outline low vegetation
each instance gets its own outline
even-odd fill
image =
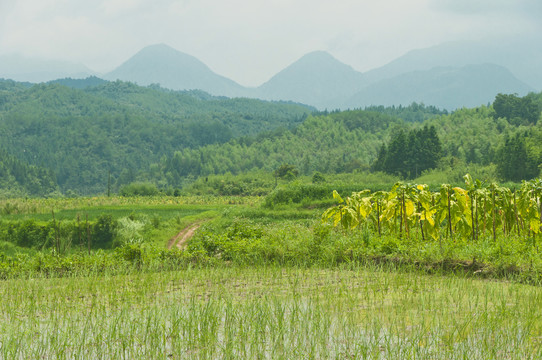
[[[492,232],[493,211],[485,211],[488,231],[480,231],[474,241],[459,230],[462,225],[452,219],[453,231],[446,236],[448,206],[443,205],[444,219],[435,239],[429,230],[423,238],[418,206],[428,188],[398,183],[385,197],[383,189],[359,194],[325,211],[334,201],[328,188],[328,200],[319,198],[318,183],[307,189],[294,182],[278,186],[302,194],[301,201],[279,200],[275,192],[266,197],[148,196],[8,200],[2,202],[0,272],[3,294],[0,304],[0,356],[6,358],[192,358],[438,358],[535,358],[541,356],[539,309],[542,264],[537,243],[525,237],[525,229],[507,228],[504,208],[498,212],[496,240]],[[507,192],[474,181],[464,189],[450,188],[450,209],[469,208],[473,198],[493,205],[493,191],[500,207]],[[382,212],[381,234],[368,215],[336,222],[336,214],[347,214],[354,198],[372,206],[371,215]],[[194,222],[202,225],[183,250],[166,248],[167,241]],[[536,200],[537,180],[515,191]],[[404,219],[384,221],[392,202]],[[442,191],[430,194],[436,207],[441,205]],[[487,191],[487,197],[469,195],[470,190]],[[89,252],[86,241],[88,234],[92,240]],[[380,210],[374,207],[381,198]],[[100,235],[108,238],[99,244]]]

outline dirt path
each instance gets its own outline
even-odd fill
[[[167,247],[168,249],[172,249],[175,246],[181,250],[185,248],[187,244],[186,244],[188,240],[192,237],[195,232],[201,225],[201,223],[195,223],[190,225],[185,228],[175,236],[169,240]]]

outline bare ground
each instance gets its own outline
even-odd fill
[[[175,236],[169,240],[167,247],[168,249],[172,249],[175,245],[179,249],[183,250],[186,246],[189,239],[193,236],[195,232],[201,225],[201,223],[194,223],[186,227]]]

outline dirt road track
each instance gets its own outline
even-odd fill
[[[175,245],[179,249],[183,250],[187,245],[188,240],[192,237],[195,232],[201,225],[201,223],[195,223],[186,227],[180,232],[175,236],[169,240],[167,248],[172,249]]]

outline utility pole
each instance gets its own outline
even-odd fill
[[[111,181],[111,171],[109,168],[108,173],[108,178],[107,193],[107,197],[110,197],[110,193]]]

